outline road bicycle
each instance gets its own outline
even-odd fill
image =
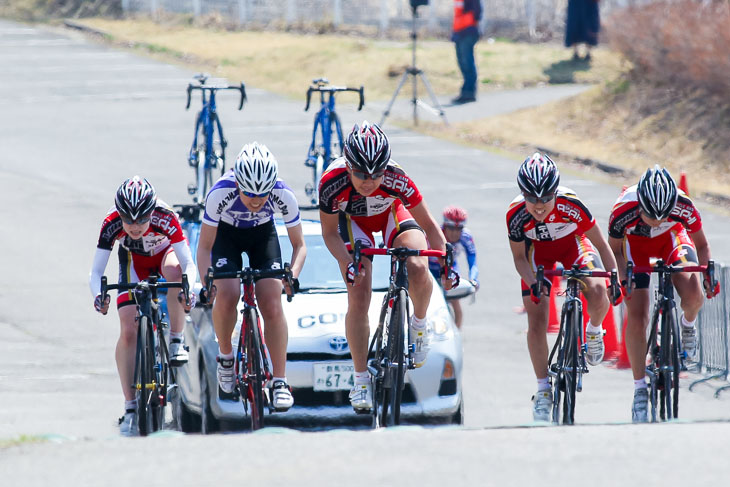
[[[561,276],[567,279],[565,298],[562,308],[560,327],[556,340],[551,350],[548,360],[549,365],[548,372],[553,382],[553,399],[552,422],[559,425],[561,417],[560,411],[562,402],[562,423],[568,425],[574,424],[575,414],[576,392],[582,391],[583,374],[589,373],[585,357],[587,346],[583,337],[583,306],[580,298],[581,288],[586,286],[581,279],[593,277],[598,278],[610,278],[611,288],[618,291],[619,287],[616,269],[609,272],[601,270],[584,270],[575,263],[571,269],[544,270],[544,266],[538,266],[536,277],[538,283],[543,283],[544,277]],[[542,290],[537,296],[542,296]],[[608,312],[613,312],[611,307]]]
[[[131,291],[137,307],[137,342],[135,356],[135,368],[131,387],[135,390],[136,402],[137,426],[140,435],[144,436],[164,428],[164,409],[168,402],[169,396],[176,384],[174,370],[169,363],[169,353],[164,330],[169,325],[164,321],[158,291],[165,289],[177,288],[183,291],[185,302],[189,305],[190,299],[187,275],[183,273],[181,282],[157,282],[158,276],[152,275],[145,280],[135,283],[108,284],[106,275],[101,277],[101,294],[106,301],[109,290]]]
[[[688,266],[682,267],[665,264],[661,259],[652,266],[633,266],[632,262],[627,263],[627,297],[631,294],[635,273],[656,273],[658,277],[655,301],[650,324],[649,337],[647,343],[647,354],[650,359],[645,371],[649,379],[649,393],[652,422],[657,422],[657,405],[659,405],[659,416],[662,421],[678,418],[679,394],[679,375],[681,370],[685,369],[684,362],[686,355],[681,346],[681,335],[674,297],[674,288],[671,278],[672,274],[683,272],[706,272],[713,289],[716,283],[713,261],[709,261],[707,266]]]
[[[240,100],[238,109],[241,110],[247,98],[244,84],[236,85],[205,85],[209,78],[208,74],[200,73],[193,77],[196,83],[189,83],[187,89],[187,98],[186,111],[190,107],[192,91],[199,90],[201,93],[202,107],[196,118],[194,137],[188,157],[188,164],[195,169],[195,182],[188,185],[188,193],[192,195],[195,202],[203,202],[206,195],[213,183],[213,169],[219,168],[221,176],[225,171],[225,153],[227,142],[224,136],[221,123],[217,113],[216,94],[218,90],[236,90],[240,92]]]
[[[208,270],[206,280],[207,296],[211,296],[213,281],[217,279],[240,279],[243,285],[243,292],[241,297],[244,307],[242,311],[242,322],[237,345],[234,355],[234,372],[236,380],[234,388],[234,400],[241,400],[246,414],[249,415],[251,430],[257,430],[264,427],[264,408],[268,407],[270,412],[274,411],[265,385],[272,377],[269,364],[270,359],[262,331],[261,324],[255,300],[255,280],[266,278],[286,279],[292,292],[294,287],[290,265],[286,262],[283,269],[258,270],[247,267],[239,271],[223,272],[216,272],[212,266]],[[286,298],[290,302],[293,296],[289,293]]]
[[[305,185],[305,193],[310,198],[311,206],[303,206],[302,209],[318,209],[318,192],[319,182],[323,173],[332,160],[340,156],[344,142],[340,120],[335,110],[335,96],[336,92],[351,91],[359,94],[358,112],[364,105],[364,87],[357,88],[334,86],[329,86],[329,82],[325,77],[312,80],[312,85],[307,89],[305,111],[309,110],[312,93],[318,92],[320,96],[320,108],[315,116],[312,137],[305,165],[312,168],[313,174],[312,182]],[[336,142],[337,151],[332,149]],[[337,140],[333,141],[335,135]]]
[[[450,275],[453,264],[453,251],[449,243],[446,251],[403,248],[363,248],[360,241],[356,241],[353,250],[353,262],[357,272],[362,255],[391,255],[391,267],[389,288],[383,300],[378,326],[370,342],[368,356],[373,358],[368,361],[368,368],[373,381],[373,409],[369,411],[355,411],[361,414],[372,414],[372,427],[400,425],[400,418],[402,394],[405,384],[405,370],[416,368],[413,358],[414,347],[407,347],[410,310],[409,309],[408,276],[406,262],[408,257],[446,257],[446,275]]]

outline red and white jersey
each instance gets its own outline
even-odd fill
[[[134,240],[124,231],[121,218],[115,206],[111,208],[103,222],[100,233],[97,248],[111,251],[116,241],[120,241],[120,246],[135,254],[147,256],[154,256],[164,251],[171,245],[185,240],[179,220],[175,212],[162,200],[158,199],[156,206],[151,215],[149,230],[139,240]]]
[[[571,189],[560,186],[557,192],[554,208],[546,217],[543,222],[537,221],[527,210],[524,198],[521,194],[511,202],[506,217],[509,239],[516,242],[520,242],[526,239],[537,241],[553,241],[577,234],[583,234],[595,225],[595,219],[587,208]]]
[[[345,158],[341,157],[333,162],[322,176],[319,187],[319,194],[320,210],[328,214],[342,212],[354,217],[367,217],[381,214],[389,210],[396,200],[401,200],[405,208],[411,208],[420,204],[423,198],[420,192],[414,183],[400,166],[392,160],[388,164],[380,187],[372,194],[368,196],[363,196],[356,191],[347,172]]]
[[[682,190],[678,189],[679,196],[674,209],[667,220],[656,227],[651,227],[640,218],[640,207],[637,194],[637,184],[625,189],[621,194],[614,205],[609,220],[609,236],[618,239],[622,239],[626,236],[635,236],[649,238],[654,238],[680,226],[686,228],[689,233],[696,232],[702,228],[701,215],[691,200]]]

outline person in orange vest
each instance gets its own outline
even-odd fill
[[[477,71],[474,53],[474,48],[479,38],[479,23],[482,13],[481,0],[454,0],[454,15],[452,40],[455,42],[457,61],[464,80],[460,93],[457,97],[452,100],[453,104],[457,105],[476,101],[477,79]]]

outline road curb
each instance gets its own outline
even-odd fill
[[[63,25],[68,28],[91,34],[107,39],[111,38],[111,35],[105,32],[85,25],[77,22],[70,19],[63,19]]]

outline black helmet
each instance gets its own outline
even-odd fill
[[[117,210],[124,219],[134,221],[147,216],[151,214],[155,207],[157,201],[155,189],[146,179],[142,179],[138,176],[135,176],[127,180],[120,186],[116,193],[115,204]]]
[[[675,182],[666,168],[660,168],[657,164],[653,168],[649,168],[641,178],[637,186],[637,197],[642,211],[650,218],[657,220],[662,220],[668,217],[675,207],[678,197],[678,192]]]
[[[347,162],[351,168],[371,175],[381,171],[385,168],[390,160],[391,153],[388,138],[378,125],[369,123],[365,120],[361,126],[355,125],[345,141],[343,154]]]
[[[518,185],[522,193],[530,196],[541,197],[545,197],[556,193],[560,180],[560,175],[556,165],[548,155],[537,152],[525,160],[519,168],[517,179]]]

